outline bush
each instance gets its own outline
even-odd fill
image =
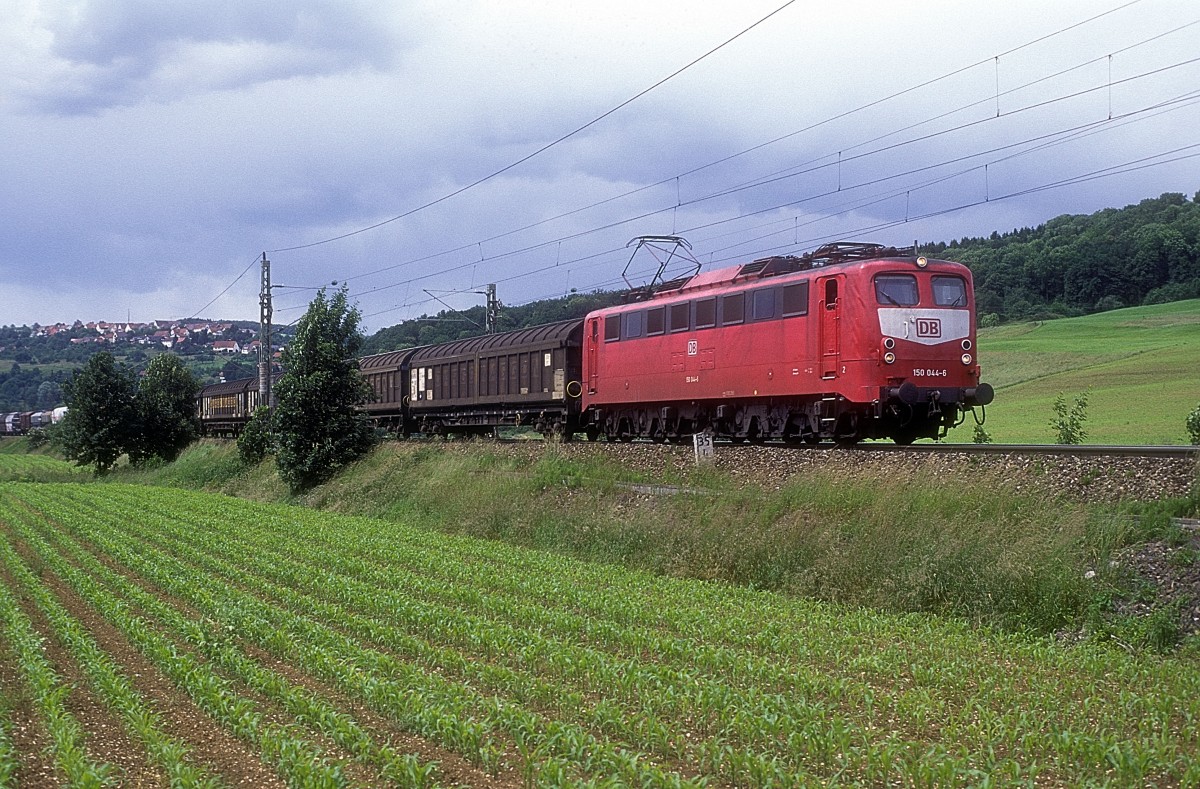
[[[992,438],[982,424],[976,423],[974,427],[973,436],[972,440],[974,444],[988,444],[992,443]]]
[[[1049,423],[1056,436],[1056,443],[1060,444],[1073,445],[1081,444],[1087,436],[1084,426],[1087,416],[1086,411],[1089,392],[1085,392],[1074,398],[1073,404],[1068,408],[1063,394],[1059,393],[1054,402],[1053,407],[1055,415]]]
[[[1191,444],[1196,445],[1200,445],[1200,404],[1188,415],[1186,422],[1186,427]]]
[[[271,412],[265,408],[260,408],[255,413],[237,440],[238,452],[242,463],[246,465],[256,465],[274,451],[273,442]]]
[[[980,315],[978,327],[981,328],[989,328],[1001,325],[1001,320],[999,314],[992,312],[991,312]]]

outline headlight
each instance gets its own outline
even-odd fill
[[[895,341],[892,337],[887,337],[883,339],[883,344],[884,348],[890,350],[895,347]]]
[[[964,353],[961,357],[961,360],[963,364],[968,366],[972,363],[973,359],[972,355],[968,353]]]
[[[964,351],[968,351],[972,349],[972,344],[970,339],[964,339],[961,344],[961,346]]]
[[[920,268],[925,268],[928,264],[928,260],[923,256],[921,256],[916,259],[916,265]]]
[[[883,359],[885,363],[890,364],[894,363],[896,360],[896,353],[889,351],[884,354]]]

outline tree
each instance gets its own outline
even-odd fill
[[[124,365],[119,365],[110,353],[102,352],[94,355],[65,385],[64,392],[69,410],[55,433],[55,440],[63,454],[80,466],[92,465],[96,475],[105,475],[135,441],[141,430],[135,401],[136,381],[134,373]]]
[[[138,465],[155,456],[169,462],[174,460],[184,448],[199,436],[199,424],[195,409],[195,397],[200,385],[193,373],[185,367],[179,357],[170,352],[155,357],[149,364],[137,390],[136,402],[141,430],[128,449],[131,462]]]
[[[40,409],[51,409],[61,404],[63,396],[62,388],[57,382],[50,380],[44,380],[38,385],[37,392],[36,407]]]
[[[344,286],[330,298],[322,288],[299,322],[295,337],[282,354],[284,373],[275,389],[277,402],[272,415],[275,436],[276,462],[281,478],[295,494],[327,480],[340,467],[364,455],[375,443],[374,431],[366,416],[356,408],[369,400],[372,390],[359,373],[356,357],[364,339],[358,327],[361,317],[359,310],[348,305],[347,291]]]

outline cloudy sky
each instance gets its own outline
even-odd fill
[[[1200,6],[1193,0],[922,0],[879,0],[603,1],[192,0],[0,0],[0,324],[191,317],[258,319],[258,260],[265,251],[273,267],[277,323],[293,321],[319,285],[346,282],[371,331],[421,313],[482,303],[476,292],[495,281],[502,303],[516,303],[645,280],[653,259],[626,246],[635,235],[682,235],[706,268],[805,250],[838,238],[906,244],[1029,227],[1063,213],[1089,213],[1169,192],[1200,192]]]

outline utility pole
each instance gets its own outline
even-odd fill
[[[496,294],[496,285],[493,283],[487,285],[485,294],[487,299],[485,317],[485,331],[489,334],[494,334],[497,330],[497,321],[499,310],[499,304]]]
[[[271,292],[270,261],[264,251],[261,263],[260,320],[259,377],[259,405],[268,409],[272,406],[271,379],[271,326],[273,310]]]

